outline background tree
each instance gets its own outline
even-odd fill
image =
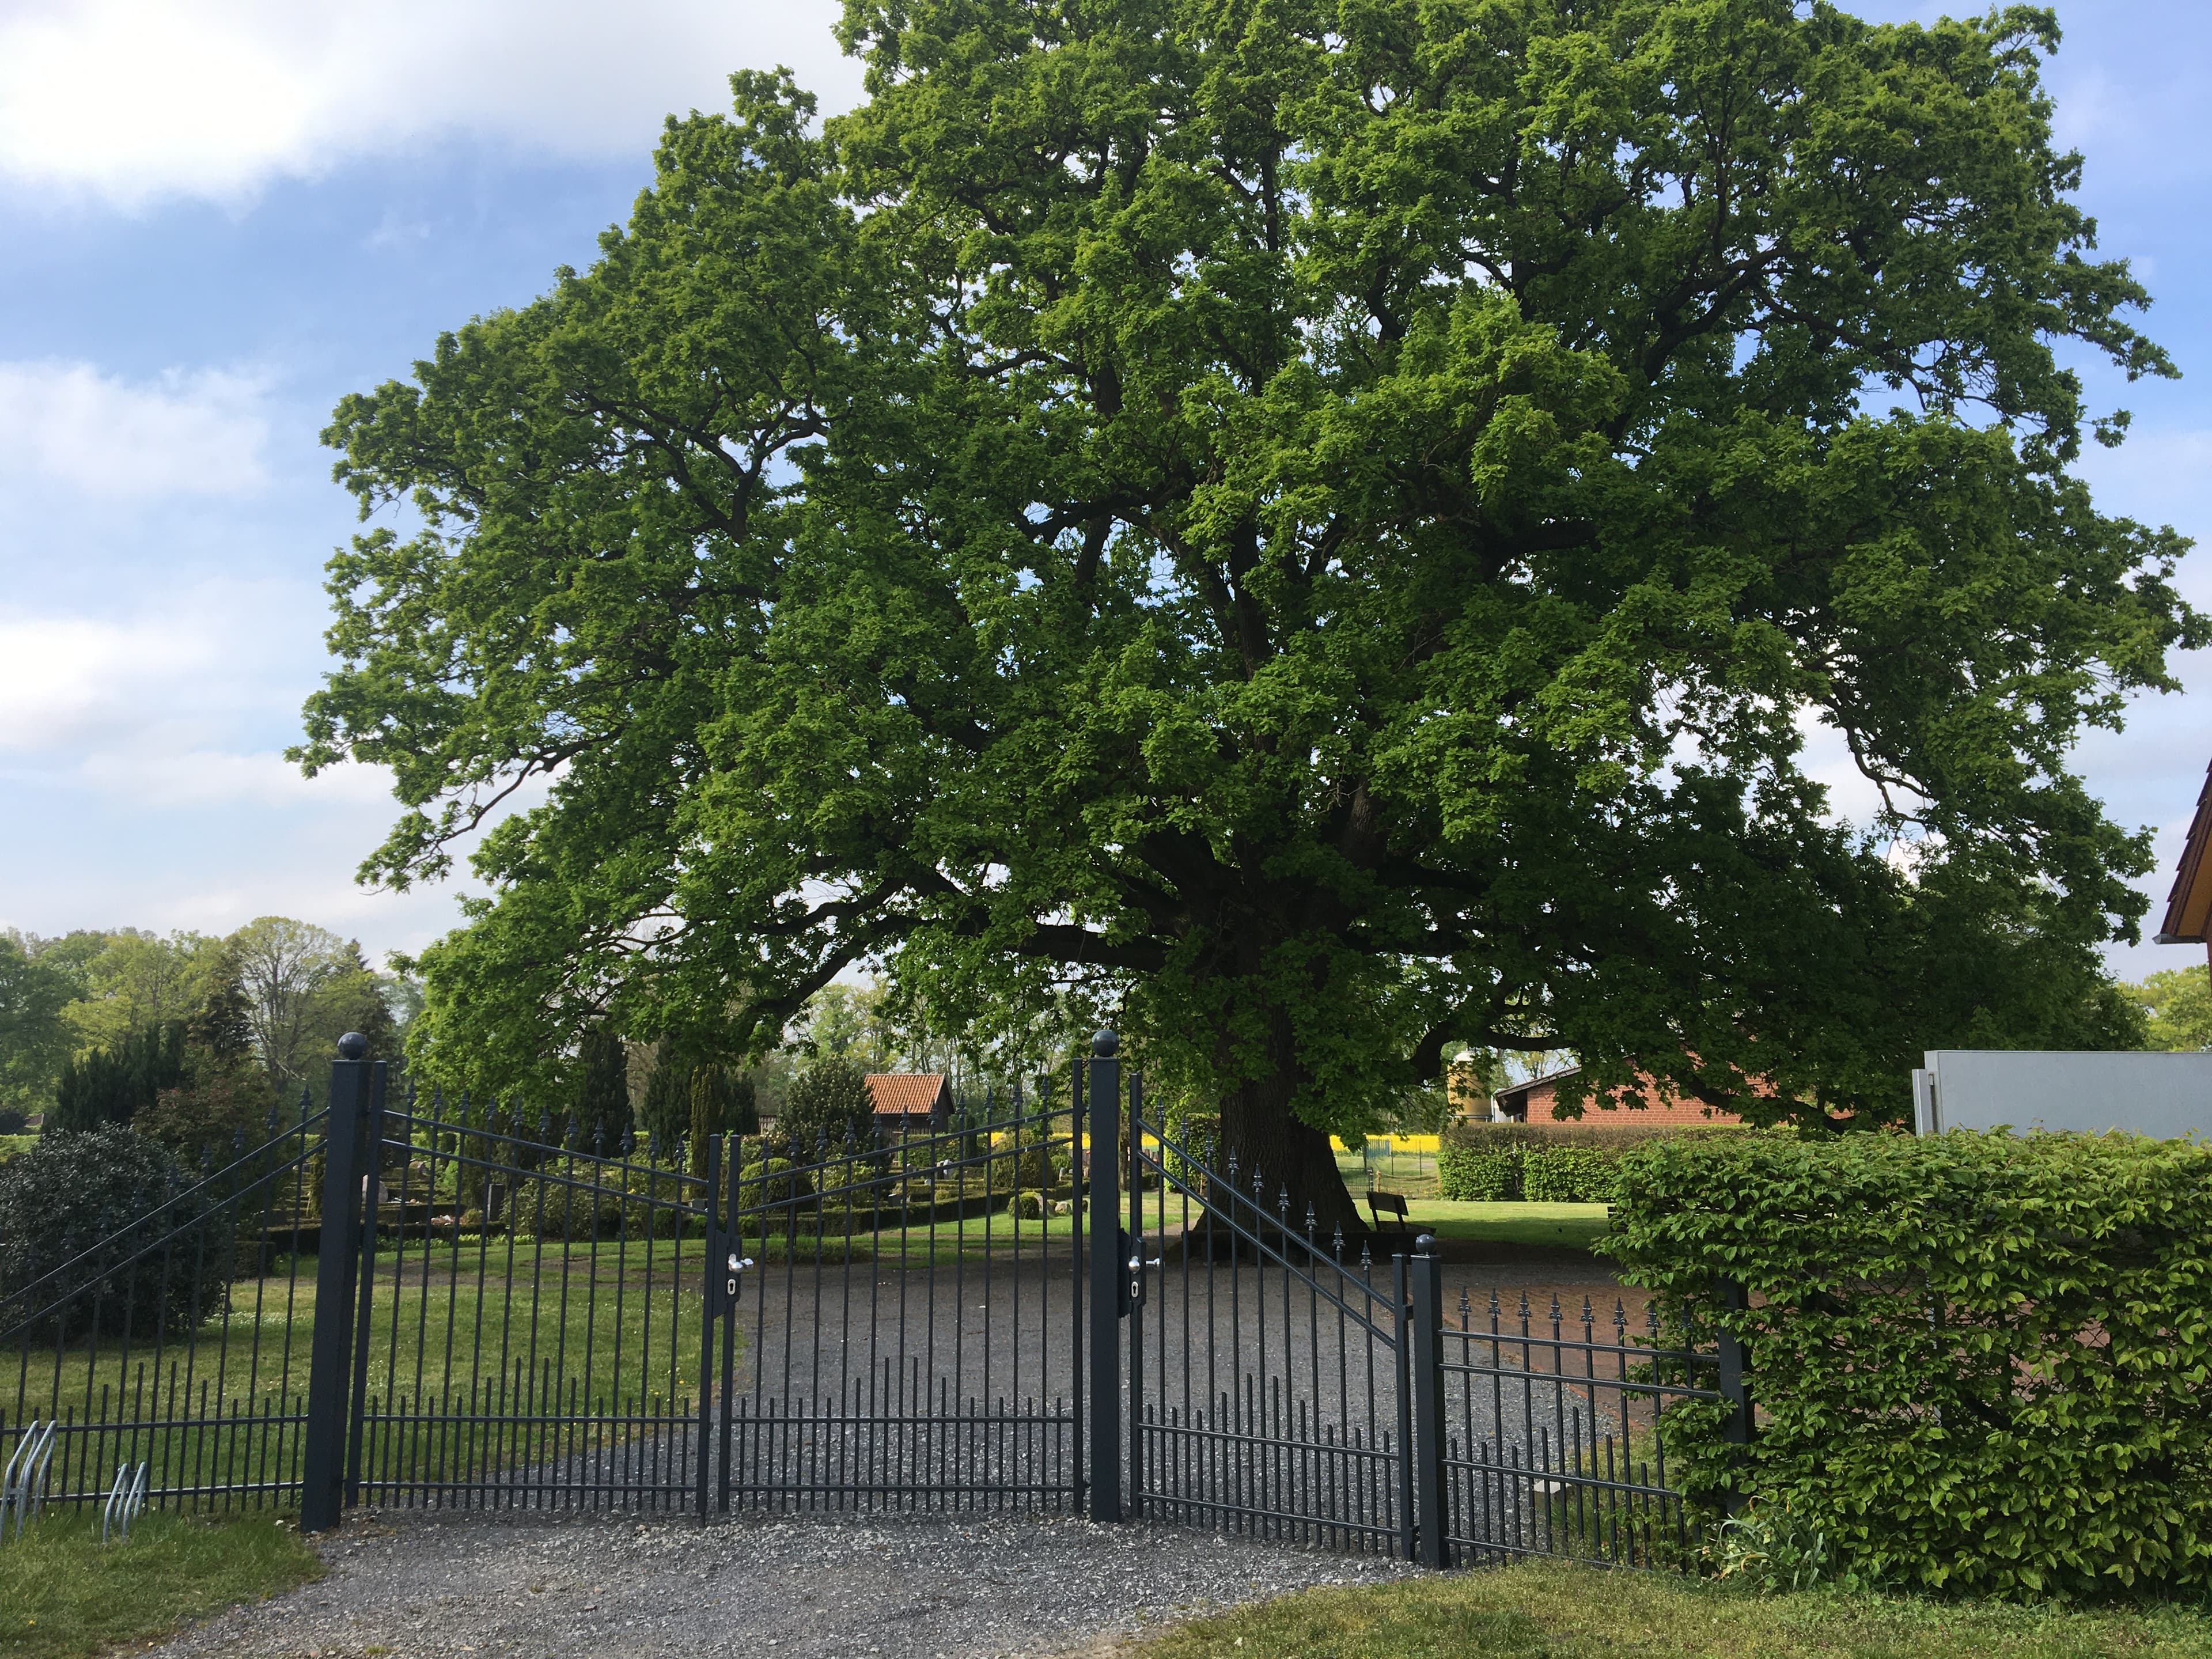
[[[187,1019],[204,997],[209,976],[221,953],[221,942],[191,932],[175,932],[165,939],[146,930],[125,927],[106,933],[99,949],[82,963],[80,994],[65,1012],[79,1052],[116,1045],[130,1034],[154,1025]],[[73,934],[72,940],[95,937]]]
[[[112,1048],[98,1049],[64,1066],[44,1127],[48,1133],[88,1133],[101,1127],[129,1125],[165,1091],[178,1088],[185,1082],[185,1023],[173,1020],[130,1033]]]
[[[574,1120],[577,1146],[610,1157],[619,1156],[634,1121],[629,1090],[627,1054],[621,1038],[610,1031],[596,1030],[586,1034],[580,1045],[579,1090]]]
[[[2212,975],[2203,963],[2186,968],[2154,971],[2139,983],[2122,986],[2121,992],[2141,1011],[2147,1023],[2147,1047],[2168,1050],[2212,1050]]]
[[[832,1157],[839,1155],[848,1143],[871,1152],[875,1145],[873,1104],[862,1073],[850,1062],[828,1058],[811,1063],[790,1086],[775,1130],[796,1163],[813,1163],[822,1147]]]
[[[2126,414],[2087,410],[2076,358],[2101,356],[2126,377],[2173,372],[2125,316],[2148,297],[2070,200],[2081,164],[2054,148],[2038,62],[2057,41],[2046,12],[1881,27],[1791,0],[1594,0],[1573,6],[849,0],[841,38],[867,61],[867,101],[817,129],[810,100],[775,76],[736,76],[734,114],[672,122],[629,222],[542,300],[443,337],[411,380],[343,401],[327,435],[365,514],[404,500],[421,527],[369,530],[331,564],[338,671],[308,705],[304,765],[388,764],[406,811],[364,875],[404,886],[534,778],[546,798],[487,830],[472,858],[494,895],[430,951],[420,1051],[499,1087],[532,1077],[610,1009],[648,1023],[741,1006],[756,1048],[849,967],[878,961],[944,1030],[1036,1010],[1070,988],[1110,1009],[1164,1089],[1220,1101],[1223,1138],[1336,1224],[1356,1226],[1326,1135],[1384,1110],[1455,1042],[1577,1054],[1600,1090],[1648,1073],[1709,1101],[1823,1123],[1894,1116],[1916,1052],[1962,1042],[2112,1043],[2141,1029],[2099,966],[2100,941],[2135,936],[2149,843],[2112,825],[2067,766],[2071,745],[2206,635],[2170,584],[2181,538],[2099,514],[2074,469],[2086,428],[2116,443]],[[1883,803],[1870,825],[1844,824],[1801,761],[1812,726],[1836,732]]]
[[[323,1098],[339,1036],[356,1030],[368,1037],[369,1059],[400,1060],[401,1043],[383,978],[368,966],[358,945],[313,924],[282,916],[264,916],[250,922],[224,940],[222,947],[244,997],[256,1052],[280,1092],[290,1098],[304,1090],[317,1103]]]
[[[64,1066],[70,1057],[72,1042],[64,1013],[77,987],[63,966],[33,956],[18,936],[0,932],[0,1109],[28,1114],[46,1109]]]

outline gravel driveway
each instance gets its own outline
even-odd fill
[[[364,1519],[351,1522],[325,1547],[332,1571],[325,1581],[255,1607],[234,1609],[155,1651],[161,1656],[312,1659],[477,1655],[487,1659],[644,1659],[647,1656],[857,1656],[863,1659],[985,1659],[1000,1656],[1111,1655],[1127,1635],[1196,1613],[1319,1584],[1374,1582],[1408,1572],[1404,1564],[1226,1539],[1202,1532],[1026,1517],[876,1516],[866,1519],[749,1517],[702,1528],[684,1522]]]

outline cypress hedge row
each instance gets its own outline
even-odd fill
[[[1814,1535],[1860,1581],[1901,1589],[1998,1596],[2204,1595],[2212,1590],[2212,1146],[2125,1137],[1959,1133],[1926,1139],[1865,1133],[1819,1140],[1764,1134],[1656,1142],[1622,1158],[1607,1251],[1628,1282],[1651,1289],[1668,1327],[1703,1335],[1730,1326],[1745,1341],[1758,1420],[1749,1444],[1729,1443],[1721,1407],[1691,1402],[1668,1411],[1663,1430],[1674,1472],[1710,1518],[1733,1491]],[[1731,1279],[1745,1287],[1748,1306],[1731,1313],[1720,1286]]]

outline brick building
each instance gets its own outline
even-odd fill
[[[1737,1115],[1672,1093],[1648,1077],[1640,1077],[1641,1097],[1617,1090],[1612,1103],[1601,1097],[1584,1100],[1583,1122],[1586,1124],[1682,1125],[1733,1124],[1741,1121]],[[1543,1123],[1554,1121],[1562,1085],[1580,1075],[1580,1066],[1561,1067],[1494,1093],[1491,1098],[1492,1121]]]

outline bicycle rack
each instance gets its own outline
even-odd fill
[[[54,1445],[55,1423],[33,1419],[24,1431],[0,1478],[0,1536],[8,1536],[8,1518],[12,1509],[14,1516],[13,1536],[20,1537],[25,1520],[43,1512],[49,1469]]]
[[[119,1541],[127,1541],[131,1519],[143,1510],[147,1488],[148,1464],[142,1461],[134,1472],[128,1464],[119,1466],[116,1479],[103,1509],[101,1534],[103,1545],[108,1540],[111,1523],[119,1523]]]

